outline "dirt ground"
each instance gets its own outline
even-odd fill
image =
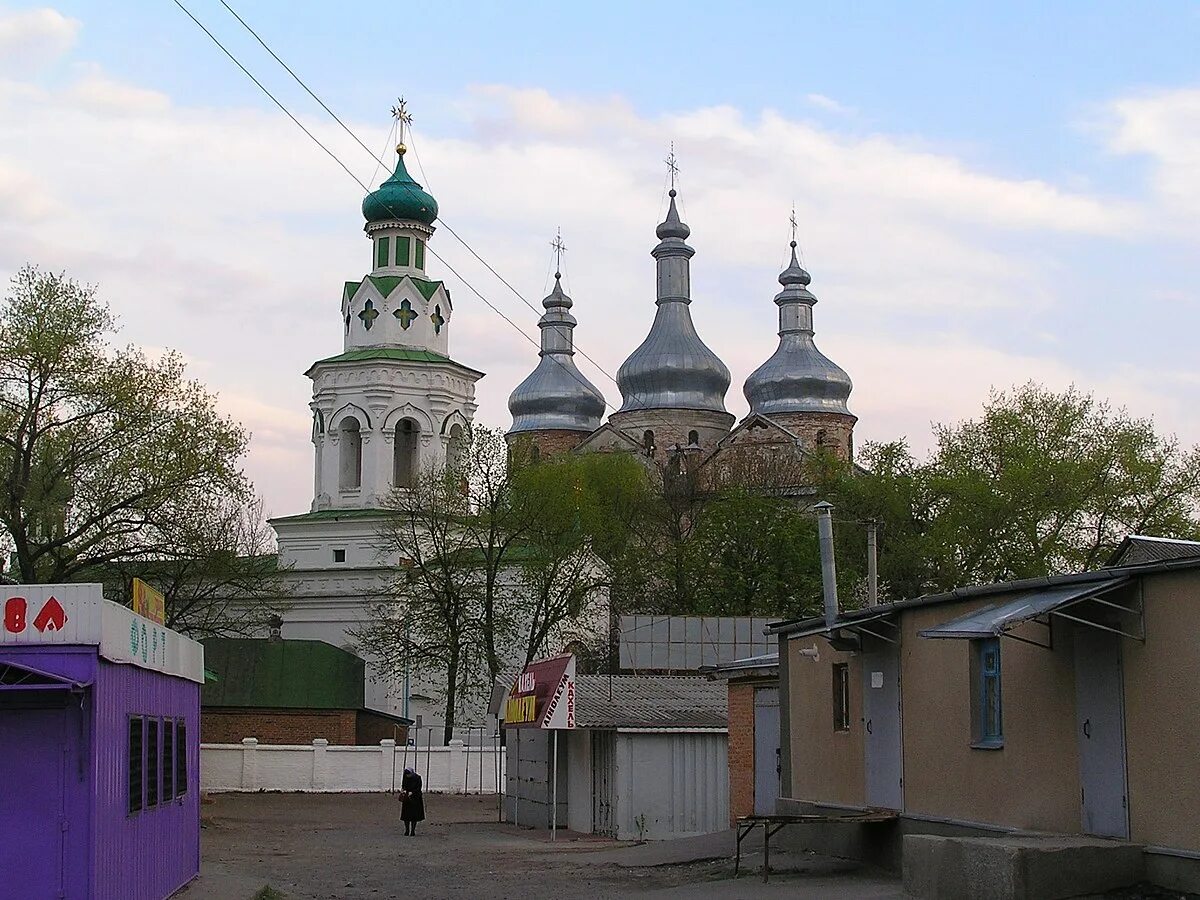
[[[202,876],[177,896],[183,900],[250,900],[267,886],[290,900],[382,898],[599,898],[661,893],[665,896],[712,897],[782,896],[899,898],[899,885],[814,863],[811,880],[792,876],[775,878],[765,887],[754,874],[731,883],[732,863],[727,858],[680,864],[658,864],[655,846],[635,847],[605,839],[560,833],[560,839],[551,844],[547,834],[498,823],[495,797],[427,795],[427,820],[416,837],[406,838],[398,818],[398,803],[388,795],[219,794],[203,807]]]
[[[495,797],[426,795],[428,819],[416,837],[406,838],[398,818],[399,805],[390,794],[218,794],[202,807],[202,875],[176,897],[180,900],[384,900],[388,898],[553,898],[560,900],[638,896],[700,900],[788,897],[794,900],[901,900],[904,894],[897,878],[835,860],[772,848],[772,879],[764,885],[760,878],[761,855],[749,846],[741,879],[732,880],[733,839],[730,833],[640,845],[563,832],[551,843],[548,833],[499,824]],[[1097,900],[1177,900],[1185,895],[1144,886],[1115,892]]]

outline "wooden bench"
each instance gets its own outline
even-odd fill
[[[770,838],[788,825],[823,824],[856,824],[879,823],[895,821],[899,814],[890,810],[871,809],[860,812],[849,812],[824,814],[818,813],[794,815],[753,815],[738,817],[737,822],[736,852],[734,878],[739,876],[742,841],[758,826],[762,826],[764,836],[762,878],[764,882],[769,881],[770,867]]]

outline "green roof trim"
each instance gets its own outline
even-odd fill
[[[209,681],[202,687],[201,704],[208,707],[243,707],[321,709],[359,709],[364,707],[365,662],[361,657],[322,641],[308,640],[280,640],[229,638],[211,638],[203,641],[206,667],[215,673],[217,681]]]
[[[432,281],[411,276],[407,276],[413,282],[417,289],[427,301],[431,299],[438,289],[443,286],[443,282],[439,281]]]
[[[327,509],[284,517],[276,517],[268,520],[272,523],[285,522],[283,523],[310,521],[334,521],[342,519],[365,519],[385,517],[392,513],[387,510],[376,508],[366,509]]]
[[[347,299],[352,298],[361,285],[361,281],[346,281],[344,285],[344,298]]]
[[[405,276],[385,276],[367,275],[368,279],[379,291],[384,298],[388,297],[403,280]]]
[[[427,301],[431,299],[438,289],[443,286],[443,282],[430,280],[410,275],[397,276],[367,275],[368,279],[379,291],[385,299],[406,279],[411,281],[419,292]],[[347,287],[354,283],[356,291],[358,283],[347,282]]]
[[[365,361],[376,360],[390,360],[406,362],[437,362],[444,363],[453,361],[448,357],[433,351],[416,349],[379,347],[350,350],[336,356],[320,360],[315,364]]]

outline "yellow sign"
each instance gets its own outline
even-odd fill
[[[164,595],[150,586],[139,578],[133,578],[133,612],[161,625],[165,624],[165,600]]]
[[[533,694],[525,696],[511,697],[507,701],[504,720],[506,724],[532,723],[536,718],[536,698]]]

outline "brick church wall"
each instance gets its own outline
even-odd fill
[[[532,454],[532,449],[536,447],[540,458],[545,459],[564,454],[574,449],[588,436],[588,432],[560,429],[517,433],[508,437],[508,445],[515,450],[519,447],[526,454]]]

